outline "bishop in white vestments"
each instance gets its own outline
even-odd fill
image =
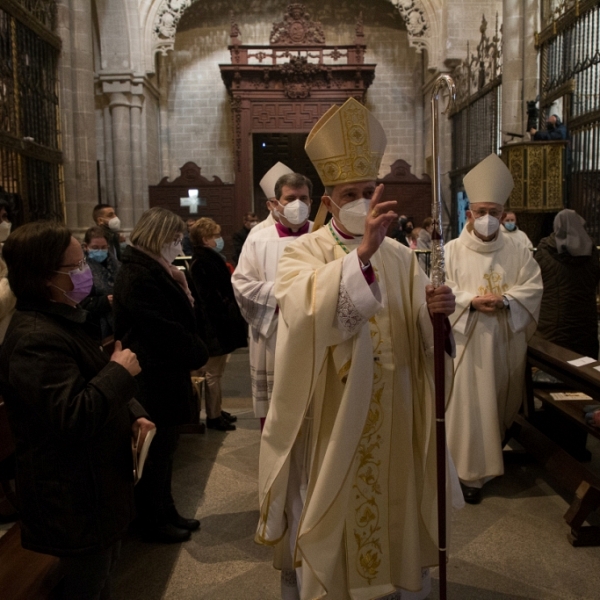
[[[467,223],[459,237],[446,245],[446,279],[456,296],[457,310],[450,318],[456,346],[454,385],[446,413],[446,422],[448,445],[462,484],[466,501],[475,504],[481,501],[481,487],[493,477],[503,474],[502,442],[520,407],[524,392],[527,341],[536,328],[542,294],[542,282],[540,270],[529,248],[509,234],[502,233],[499,228],[505,204],[514,185],[510,172],[498,156],[493,153],[465,176],[464,183],[470,203]]]
[[[275,344],[278,319],[278,307],[273,290],[279,260],[285,247],[300,236],[310,231],[312,224],[308,219],[311,202],[312,182],[301,174],[289,173],[280,176],[276,183],[274,193],[276,198],[269,201],[272,210],[278,212],[278,222],[262,229],[248,237],[240,255],[237,267],[232,277],[234,292],[241,311],[250,328],[249,360],[250,364],[253,405],[255,416],[263,420],[267,415],[273,382]]]
[[[384,235],[395,216],[393,202],[381,202],[383,186],[374,187],[385,144],[385,133],[375,117],[353,98],[340,107],[332,107],[318,122],[307,139],[306,150],[326,187],[322,201],[334,217],[329,224],[287,246],[281,259],[274,291],[280,310],[273,395],[262,438],[259,471],[260,519],[255,540],[276,547],[276,567],[282,569],[282,596],[286,599],[368,600],[385,598],[420,599],[429,595],[430,583],[427,568],[438,563],[431,313],[449,314],[454,311],[454,297],[446,285],[434,291],[412,252]],[[449,466],[449,478],[463,503],[455,473]]]

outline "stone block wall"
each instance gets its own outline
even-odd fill
[[[230,63],[228,29],[203,27],[177,33],[172,80],[169,86],[168,134],[170,163],[168,176],[172,178],[179,175],[179,169],[186,161],[192,161],[201,166],[203,175],[210,178],[215,174],[224,181],[233,181],[233,163],[232,122],[228,96],[219,71],[219,63]],[[381,175],[387,174],[392,163],[399,158],[415,165],[415,136],[418,125],[415,121],[415,100],[420,98],[420,74],[422,67],[422,56],[408,46],[407,32],[394,29],[364,27],[368,52],[364,62],[377,64],[375,79],[367,95],[367,106],[381,122],[388,136],[388,145],[381,168]],[[241,24],[244,44],[267,44],[272,26],[272,18],[249,26]],[[354,28],[349,26],[335,30],[325,28],[327,43],[332,45],[353,43]]]

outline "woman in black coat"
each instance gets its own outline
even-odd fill
[[[247,347],[247,326],[240,312],[234,296],[230,272],[218,251],[219,241],[222,241],[220,226],[211,218],[201,218],[195,223],[190,232],[190,239],[194,248],[193,258],[190,269],[192,283],[191,287],[196,299],[198,321],[204,323],[205,341],[208,348],[210,357],[204,368],[206,380],[206,401],[207,427],[223,431],[236,430],[234,423],[238,418],[221,409],[222,398],[221,381],[229,354],[238,348]]]
[[[110,573],[119,552],[120,541],[134,515],[131,438],[141,427],[142,435],[155,426],[146,419],[147,413],[133,398],[137,388],[134,377],[141,370],[134,354],[118,345],[110,357],[103,353],[86,320],[88,313],[77,305],[91,290],[91,275],[80,244],[61,223],[33,222],[18,228],[6,241],[3,252],[8,268],[9,283],[17,299],[17,309],[10,323],[0,356],[0,378],[10,424],[17,448],[17,492],[22,524],[22,545],[37,552],[60,556],[65,570],[64,598],[97,598],[109,588]]]
[[[600,279],[600,265],[598,251],[584,228],[585,221],[574,210],[566,209],[557,214],[554,221],[554,232],[549,236],[541,240],[537,248],[535,259],[540,266],[543,282],[543,293],[537,331],[545,339],[583,355],[597,359],[599,350],[598,335],[598,317],[596,301],[597,286]]]
[[[137,397],[157,426],[157,433],[152,443],[142,479],[136,487],[136,503],[141,531],[147,540],[166,542],[180,542],[189,539],[191,531],[200,528],[199,520],[182,518],[177,511],[171,493],[172,463],[178,440],[178,426],[191,421],[193,398],[190,371],[201,367],[209,357],[206,348],[197,334],[193,300],[183,273],[171,264],[180,251],[185,225],[179,217],[166,209],[155,207],[145,212],[131,234],[130,245],[123,252],[122,265],[115,282],[113,304],[116,338],[137,354],[142,370],[138,378],[139,392]]]

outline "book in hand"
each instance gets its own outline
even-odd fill
[[[137,439],[132,439],[133,470],[134,480],[134,485],[138,483],[142,476],[144,466],[151,443],[156,433],[156,427],[147,432],[143,443],[140,448],[140,442],[141,428],[139,429]]]

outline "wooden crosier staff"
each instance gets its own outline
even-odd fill
[[[438,497],[438,531],[440,599],[447,600],[446,539],[446,442],[445,419],[445,338],[444,315],[436,312],[433,316],[434,338],[435,407],[436,419],[436,450]],[[434,83],[431,101],[432,127],[433,185],[433,197],[431,211],[433,223],[431,265],[431,280],[435,289],[445,283],[441,195],[438,105],[440,93],[444,88],[448,89],[449,97],[448,104],[443,114],[447,113],[455,101],[455,83],[449,75],[441,75]]]

